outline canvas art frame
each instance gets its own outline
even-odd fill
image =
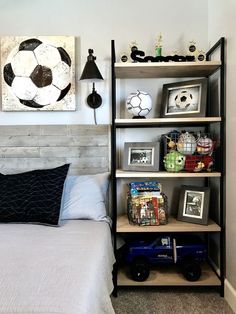
[[[202,117],[206,116],[207,90],[208,82],[207,78],[198,79],[178,82],[172,83],[163,85],[162,97],[161,110],[161,117],[167,117],[171,118],[178,117]]]
[[[181,188],[180,194],[178,214],[177,219],[181,221],[185,221],[186,222],[199,224],[206,225],[208,224],[209,205],[210,191],[210,187],[185,186],[184,184]]]
[[[1,68],[2,78],[1,82],[2,98],[2,111],[76,111],[75,96],[75,36],[3,36],[1,39]]]
[[[158,142],[125,142],[124,145],[123,168],[124,170],[139,171],[159,171],[159,165],[160,147],[160,143]]]

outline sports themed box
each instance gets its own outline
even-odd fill
[[[127,198],[127,211],[129,222],[132,224],[143,226],[160,225],[166,224],[168,221],[168,206],[167,197],[161,190],[161,184],[155,181],[150,181],[148,182],[132,182],[128,184],[129,188]]]
[[[215,168],[215,157],[216,141],[213,134],[200,132],[180,131],[174,130],[170,132],[161,136],[161,154],[162,166],[163,170],[170,172],[178,172],[182,171],[193,172],[205,172],[203,171],[212,172]]]

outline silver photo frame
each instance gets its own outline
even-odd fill
[[[124,149],[123,168],[124,170],[143,171],[159,171],[159,165],[160,147],[160,143],[158,142],[136,142],[138,143],[130,142],[125,142],[124,145]]]

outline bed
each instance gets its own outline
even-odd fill
[[[73,220],[68,220],[59,228],[36,225],[20,224],[0,225],[0,236],[1,240],[0,247],[1,252],[0,267],[0,313],[42,313],[79,314],[114,313],[111,302],[110,297],[113,288],[111,274],[112,266],[114,262],[110,237],[110,226],[105,222]]]
[[[91,167],[88,160],[82,166],[84,173],[74,171],[78,165],[75,160],[62,160],[68,163],[52,168],[44,167],[45,160],[37,159],[43,164],[33,165],[28,172],[29,163],[23,163],[27,167],[19,173],[15,173],[15,168],[12,172],[7,161],[8,173],[4,173],[4,164],[7,158],[3,156],[1,166],[0,183],[1,187],[0,196],[0,250],[1,254],[0,263],[0,314],[7,314],[55,314],[110,314],[114,313],[110,297],[113,289],[112,274],[113,265],[115,261],[113,251],[111,233],[111,221],[106,206],[109,175],[108,168],[95,165],[95,173],[91,173]],[[97,128],[92,131],[97,137],[99,146],[104,132],[99,133]],[[13,136],[8,135],[11,139],[20,135],[22,144],[22,135],[19,131]],[[66,127],[66,136],[71,135],[71,128]],[[44,146],[51,147],[44,139]],[[35,130],[33,125],[26,130]],[[72,143],[62,139],[63,145],[67,142]],[[59,160],[54,160],[54,164],[58,164]],[[99,170],[104,172],[96,174]],[[8,149],[4,148],[5,154]]]

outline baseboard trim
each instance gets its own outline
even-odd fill
[[[226,278],[224,283],[225,289],[225,294],[224,292],[225,299],[230,306],[234,312],[235,314],[236,312],[236,291],[233,287]]]
[[[214,263],[212,259],[210,259],[210,263],[215,271],[220,278],[220,270],[218,266]]]

